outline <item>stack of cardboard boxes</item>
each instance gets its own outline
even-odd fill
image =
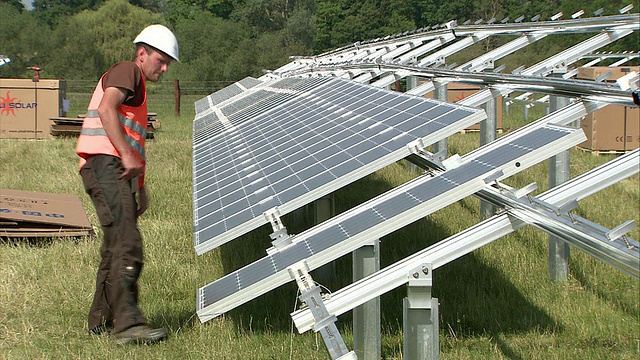
[[[0,138],[12,138],[45,139],[51,137],[50,131],[51,117],[64,116],[63,106],[66,90],[66,80],[59,80],[41,79],[37,82],[30,79],[0,79]]]

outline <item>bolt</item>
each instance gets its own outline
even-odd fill
[[[413,273],[413,277],[417,279],[418,277],[419,279],[419,274],[420,273],[417,272]]]
[[[424,267],[423,266],[422,271],[425,275],[428,275],[429,271],[428,267]]]

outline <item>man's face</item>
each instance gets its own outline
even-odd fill
[[[141,62],[141,68],[143,72],[146,79],[153,82],[157,82],[160,78],[163,73],[167,71],[168,67],[172,60],[172,58],[165,54],[159,51],[152,50],[148,51],[142,47],[141,53],[139,53],[140,58]]]

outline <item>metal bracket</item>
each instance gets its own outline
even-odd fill
[[[272,248],[267,249],[267,254],[272,254],[291,244],[292,243],[292,239],[289,235],[286,228],[283,224],[280,218],[279,208],[275,207],[264,212],[264,215],[271,224],[273,229],[273,233],[268,236],[272,239]]]
[[[515,189],[511,188],[508,189],[511,194],[517,199],[519,199],[525,196],[526,196],[531,200],[530,194],[538,189],[537,185],[538,184],[534,182],[519,189]],[[503,184],[502,185],[502,189],[503,188],[507,187]]]
[[[424,150],[425,146],[421,138],[408,144],[407,146],[411,154],[408,158],[409,161],[423,168],[429,168],[434,170],[443,171],[447,169],[442,162],[443,158],[446,153],[446,149],[434,154]]]
[[[607,72],[597,77],[596,78],[594,81],[600,83],[598,82],[602,82],[612,76],[612,72],[611,71],[607,71]]]
[[[630,220],[613,229],[605,234],[609,241],[614,241],[619,238],[620,238],[624,241],[626,246],[632,250],[633,246],[629,241],[626,234],[635,228],[635,224],[634,220]]]
[[[568,71],[564,74],[562,76],[563,79],[568,79],[573,77],[577,75],[578,73],[578,69],[576,68],[577,69],[573,69],[569,71]]]
[[[424,152],[424,148],[426,147],[422,139],[418,139],[414,141],[407,144],[407,147],[412,154],[420,154]]]
[[[577,207],[579,205],[576,199],[567,202],[564,205],[558,206],[542,201],[538,199],[532,199],[531,205],[535,206],[539,206],[544,209],[548,211],[552,212],[557,216],[563,216],[561,215],[566,214],[571,218],[573,223],[577,222],[571,217],[570,211]]]
[[[301,294],[299,298],[307,305],[316,322],[312,328],[316,332],[320,332],[329,353],[332,359],[357,359],[355,353],[348,350],[335,324],[337,317],[328,313],[321,294],[321,289],[315,283],[309,273],[309,267],[304,259],[288,268],[289,275],[295,280],[299,288]]]
[[[407,298],[408,304],[411,309],[431,309],[431,291],[433,283],[432,280],[432,264],[424,264],[414,269],[409,273],[408,280]]]
[[[501,170],[499,170],[489,175],[482,180],[486,183],[484,184],[489,184],[495,181],[497,185],[497,180],[502,177],[504,177],[504,172]]]

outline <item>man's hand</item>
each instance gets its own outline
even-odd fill
[[[137,215],[140,216],[147,210],[148,206],[148,195],[146,189],[147,188],[143,185],[138,191],[138,206]]]
[[[121,153],[121,157],[122,163],[124,170],[121,177],[125,180],[129,180],[139,176],[143,176],[143,167],[144,165],[142,161],[130,151],[127,151],[126,154]]]

